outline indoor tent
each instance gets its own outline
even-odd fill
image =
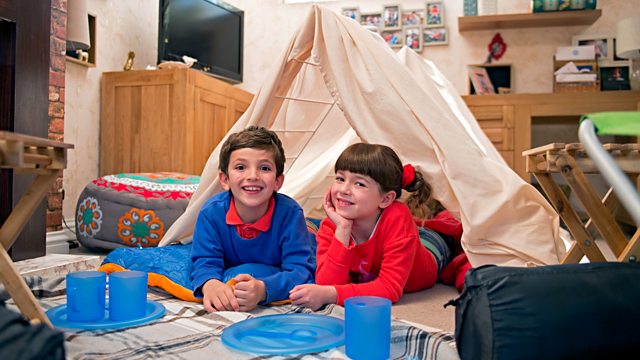
[[[306,19],[296,33],[273,70],[267,77],[250,106],[229,132],[236,132],[250,125],[260,125],[276,131],[282,140],[287,157],[284,186],[280,190],[298,201],[310,217],[322,216],[321,200],[333,177],[333,164],[343,149],[352,143],[361,141],[388,145],[395,149],[404,163],[412,163],[432,185],[434,197],[461,220],[464,230],[462,245],[473,267],[486,264],[523,266],[559,263],[566,249],[558,235],[559,217],[538,191],[524,181],[508,167],[483,133],[461,98],[434,65],[406,49],[397,54],[378,36],[351,19],[314,4]],[[222,189],[217,179],[220,144],[212,153],[203,171],[200,185],[184,214],[169,228],[161,243],[189,242],[199,209],[208,198]]]

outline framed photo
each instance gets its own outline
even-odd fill
[[[630,67],[626,62],[622,62],[622,64],[615,66],[600,67],[601,90],[603,91],[626,90],[630,90],[630,80],[629,76],[630,72]]]
[[[383,8],[382,16],[383,24],[383,28],[388,29],[397,29],[401,27],[400,18],[400,5],[390,5]]]
[[[605,35],[576,35],[572,37],[572,45],[576,46],[583,45],[595,45],[596,60],[600,63],[605,63],[613,60],[613,37]]]
[[[351,8],[343,8],[341,12],[342,14],[343,15],[348,17],[358,22],[360,22],[360,13],[359,8],[355,7]]]
[[[427,1],[425,7],[425,27],[440,27],[444,26],[444,20],[443,5],[442,1]]]
[[[382,17],[381,13],[377,12],[379,13],[364,13],[360,15],[360,24],[364,26],[374,26],[379,28],[382,27]]]
[[[386,29],[381,32],[381,36],[390,47],[394,48],[398,47],[402,47],[404,42],[402,29],[398,29],[390,30]]]
[[[402,26],[420,25],[424,25],[424,13],[425,15],[424,9],[417,9],[413,10],[406,10],[402,12]]]
[[[490,95],[495,94],[495,90],[486,69],[482,67],[469,66],[469,76],[472,84],[474,88],[476,94],[481,95]]]
[[[424,46],[444,45],[448,44],[448,36],[446,27],[436,28],[430,28],[425,26],[423,30],[423,42]]]
[[[422,51],[422,46],[423,42],[422,37],[423,36],[422,31],[422,26],[418,25],[414,25],[410,26],[403,26],[405,45],[413,50],[418,52]]]

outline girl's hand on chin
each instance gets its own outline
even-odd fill
[[[334,234],[335,238],[339,240],[345,247],[348,247],[352,228],[353,224],[353,220],[347,219],[337,213],[333,201],[331,194],[331,188],[326,192],[323,203],[323,207],[326,213],[329,218],[336,226],[336,230]]]
[[[331,194],[330,190],[326,192],[323,203],[323,207],[327,215],[331,220],[337,227],[351,227],[352,223],[352,220],[347,219],[337,213]]]

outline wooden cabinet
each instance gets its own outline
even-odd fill
[[[538,94],[517,94],[478,96],[463,96],[464,101],[476,118],[480,126],[510,166],[525,180],[529,181],[529,175],[526,171],[524,158],[522,152],[531,148],[531,130],[532,122],[536,119],[545,119],[549,121],[568,122],[575,123],[577,133],[579,117],[584,114],[609,111],[640,111],[640,91],[608,91],[600,92]]]
[[[100,141],[100,175],[127,172],[143,172],[171,171],[199,175],[212,151],[250,104],[254,95],[193,69],[165,69],[163,70],[108,72],[103,74]]]
[[[476,118],[480,126],[490,140],[505,160],[509,166],[513,168],[515,163],[514,150],[514,105],[490,105],[488,106],[470,106],[470,109]]]

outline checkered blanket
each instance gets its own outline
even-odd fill
[[[225,312],[207,313],[200,304],[180,300],[162,291],[150,288],[148,299],[162,303],[167,310],[163,317],[151,323],[118,330],[103,330],[97,331],[81,330],[65,332],[65,348],[68,359],[207,359],[346,359],[344,346],[323,352],[292,356],[258,356],[229,349],[221,343],[221,335],[226,327],[239,321],[254,317],[272,314],[295,313],[313,313],[308,309],[293,305],[288,305],[269,307],[259,307],[249,313],[243,312]],[[392,321],[391,338],[391,359],[459,359],[455,345],[453,334],[395,319]],[[64,277],[50,278],[31,277],[26,279],[45,311],[65,302],[65,284]],[[344,307],[330,305],[314,313],[344,318]],[[0,299],[7,298],[7,294],[0,291]],[[6,304],[16,310],[15,306],[10,301]]]

